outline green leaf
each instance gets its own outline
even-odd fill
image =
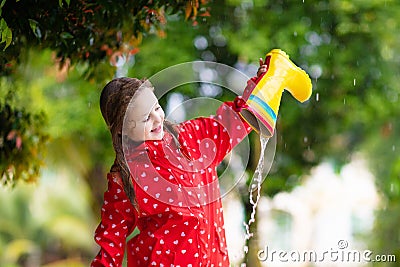
[[[1,8],[5,5],[6,0],[3,0],[0,5],[0,9]]]
[[[6,28],[4,32],[3,30],[2,42],[4,38],[5,39],[6,45],[4,49],[4,50],[11,44],[12,38],[12,33],[11,28],[10,30],[7,26],[7,30]]]
[[[2,14],[2,9],[5,4],[6,0],[2,0],[0,4],[0,17]]]
[[[1,32],[0,31],[1,37],[1,43],[5,42],[5,46],[3,50],[4,51],[5,51],[7,47],[11,44],[12,40],[12,33],[11,29],[8,28],[7,24],[3,23],[4,20],[2,19],[0,28]]]
[[[8,27],[6,21],[3,19],[1,19],[0,22],[0,36],[2,34],[3,30],[7,28]]]
[[[66,39],[71,39],[75,37],[71,34],[67,32],[62,32],[60,35],[61,38]]]
[[[63,0],[59,0],[59,6],[62,7],[63,7]],[[70,2],[70,0],[65,0],[66,3],[69,8]]]
[[[32,19],[28,19],[29,23],[30,26],[32,30],[36,37],[38,37],[37,32],[36,33],[37,25],[40,24],[36,21]]]

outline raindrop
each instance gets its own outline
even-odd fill
[[[220,94],[222,93],[222,91],[221,87],[211,84],[201,84],[200,89],[200,93],[202,96],[211,97],[215,97]]]
[[[173,94],[169,95],[166,110],[166,114],[168,114],[168,120],[177,121],[183,121],[186,117],[186,112],[182,104],[185,99],[184,98],[182,94],[176,93],[171,93]]]
[[[314,46],[310,45],[305,45],[301,47],[302,54],[306,55],[310,55],[314,54],[316,50]]]
[[[213,39],[213,43],[217,46],[222,47],[226,46],[226,42],[227,43],[226,39],[223,35],[219,35],[217,36]]]
[[[343,104],[346,105],[346,98],[343,99]]]
[[[392,145],[392,151],[395,151],[396,148],[395,145]]]
[[[215,55],[210,51],[206,50],[208,51],[204,51],[201,55],[201,58],[205,61],[215,61],[216,59]]]
[[[316,100],[318,103],[319,99],[319,93],[316,93]]]
[[[312,65],[310,68],[309,72],[311,77],[315,79],[317,79],[321,76],[323,71],[322,72],[322,67],[319,65]]]
[[[306,143],[308,142],[308,137],[307,136],[303,138],[303,142]]]
[[[322,39],[316,32],[312,31],[313,32],[309,32],[306,34],[306,38],[309,43],[314,46],[318,46],[321,45],[322,41]]]
[[[308,27],[311,26],[312,22],[311,24],[311,19],[308,17],[302,17],[300,20],[301,23],[305,25],[304,26]]]
[[[321,38],[324,43],[329,44],[330,44],[331,40],[331,36],[329,34],[325,33],[323,33],[322,35],[321,33]],[[329,50],[329,54],[330,56],[330,52]]]
[[[207,39],[203,36],[197,36],[194,40],[194,46],[199,50],[203,50],[207,48],[208,47],[208,43]]]
[[[235,17],[238,17],[239,18],[244,16],[245,14],[245,10],[244,12],[243,8],[239,7],[236,7],[233,13]]]
[[[356,84],[356,79],[354,77],[353,82],[353,86],[357,85]]]
[[[201,81],[210,82],[214,81],[217,78],[218,74],[215,70],[207,68],[205,68],[205,69],[201,71],[199,76],[200,76]]]
[[[192,68],[195,72],[200,73],[204,68],[205,70],[205,63],[202,61],[197,61],[193,63]]]
[[[209,31],[209,35],[213,38],[215,38],[221,35],[222,33],[222,31],[220,27],[218,26],[213,26],[211,27],[210,27]]]

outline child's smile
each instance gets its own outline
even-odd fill
[[[165,115],[163,110],[158,103],[158,101],[151,88],[146,87],[137,92],[129,105],[125,115],[124,128],[124,134],[128,135],[132,140],[136,141],[159,140],[163,138],[164,131],[163,130],[163,126]]]

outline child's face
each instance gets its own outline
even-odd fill
[[[165,115],[163,110],[159,104],[157,99],[153,92],[151,88],[145,88],[140,90],[136,93],[127,110],[125,119],[126,133],[132,140],[136,141],[157,140],[161,140],[163,137],[163,124]]]

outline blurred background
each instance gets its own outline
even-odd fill
[[[111,139],[99,109],[99,95],[104,85],[115,76],[148,77],[172,65],[195,60],[212,61],[228,65],[251,77],[258,69],[258,59],[275,47],[287,52],[293,61],[310,75],[313,85],[313,96],[302,105],[284,92],[277,124],[275,156],[269,173],[263,185],[255,222],[250,226],[254,236],[246,242],[243,222],[248,221],[252,207],[249,202],[248,181],[241,182],[223,198],[228,245],[232,266],[239,266],[244,263],[251,267],[264,266],[399,266],[400,256],[400,140],[400,106],[398,102],[400,78],[400,3],[396,0],[269,0],[118,1],[80,1],[2,0],[0,4],[0,188],[0,266],[47,266],[87,266],[99,250],[92,237],[99,219],[107,172],[114,160]],[[221,101],[232,100],[234,96],[227,88],[196,83],[175,88],[159,101],[170,113],[177,103],[196,97],[210,97]],[[363,260],[297,260],[281,261],[278,256],[265,258],[266,251],[319,251],[372,251],[371,262]],[[259,137],[253,132],[249,137],[251,152],[246,176],[251,177],[256,167],[260,151]],[[235,78],[222,72],[212,72],[212,79],[226,79],[235,84]],[[384,262],[373,261],[376,255],[386,255]],[[198,114],[211,111],[204,106]],[[249,247],[249,253],[242,253],[245,246]],[[186,119],[184,111],[178,119]]]

